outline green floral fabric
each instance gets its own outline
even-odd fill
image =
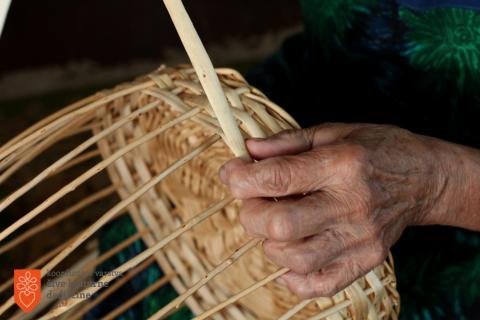
[[[290,38],[276,54],[250,74],[249,80],[286,109],[305,127],[326,121],[390,123],[421,133],[480,148],[480,97],[480,11],[450,6],[416,10],[392,0],[300,0],[305,22],[305,32]],[[442,319],[480,319],[480,233],[446,227],[418,227],[407,229],[393,250],[402,304],[401,318],[419,320]]]
[[[406,36],[407,49],[405,53],[413,66],[446,77],[451,77],[455,79],[459,91],[464,92],[466,85],[472,90],[479,88],[480,80],[480,12],[456,8],[440,8],[419,13],[402,7],[399,12],[402,20],[408,29]]]

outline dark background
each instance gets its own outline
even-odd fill
[[[13,0],[0,45],[1,58],[0,65],[0,72],[51,65],[59,65],[78,60],[91,60],[103,65],[115,65],[129,62],[133,59],[149,59],[161,61],[165,48],[179,46],[179,40],[162,2],[158,0],[76,0],[72,1],[56,0],[37,1],[33,0]],[[276,32],[299,24],[300,17],[296,1],[286,0],[244,0],[240,1],[226,0],[183,1],[206,45],[221,42],[231,38],[239,39],[269,32]]]

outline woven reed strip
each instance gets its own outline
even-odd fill
[[[219,140],[219,137],[213,136],[204,143],[182,158],[177,161],[150,181],[137,190],[127,198],[121,201],[108,211],[92,225],[78,238],[45,266],[42,268],[41,273],[42,279],[45,274],[46,270],[52,270],[57,265],[76,248],[121,211],[138,198],[161,181],[167,176],[183,165]],[[0,315],[8,309],[12,305],[9,299],[0,309]],[[162,126],[159,130],[164,128],[166,127]]]
[[[105,320],[110,320],[114,319],[142,300],[146,297],[160,288],[169,282],[174,275],[167,275],[159,279],[154,283],[135,295],[127,301],[123,303],[123,304],[106,315],[101,318]]]
[[[120,97],[122,97],[147,88],[155,84],[153,81],[147,81],[142,83],[126,88],[105,97],[98,99],[91,99],[94,101],[89,104],[82,106],[70,112],[65,113],[60,117],[52,121],[45,121],[46,125],[41,127],[25,136],[21,140],[20,138],[0,152],[0,159],[3,159],[7,155],[24,146],[36,140],[36,139],[48,136],[57,130],[70,123],[83,114],[90,112],[98,107],[103,105]]]
[[[14,150],[3,158],[0,162],[0,166],[2,170],[10,165],[16,161],[23,158],[26,154],[30,154],[33,148],[39,144],[44,144],[44,140],[51,140],[52,135],[53,137],[60,135],[62,139],[71,135],[71,130],[68,129],[67,123],[61,123],[50,132],[38,136],[30,142],[24,144],[19,148]],[[59,131],[65,131],[65,135],[62,137]],[[71,119],[69,123],[78,119]],[[82,117],[86,115],[81,115],[78,117]]]
[[[92,300],[91,300],[85,305],[83,307],[76,311],[71,320],[77,320],[82,318],[82,316],[98,305],[122,286],[149,266],[155,261],[155,257],[151,257],[146,260],[137,266],[128,271],[128,273],[110,285],[97,296]]]
[[[12,158],[16,161],[11,166],[0,175],[0,184],[7,180],[11,176],[19,169],[24,166],[41,153],[59,141],[65,139],[67,135],[68,131],[71,131],[71,127],[67,126],[55,132],[39,143],[29,148],[22,154],[17,158]],[[76,126],[84,121],[88,121],[86,116],[84,116],[72,121],[72,126]]]
[[[93,136],[62,157],[44,170],[34,178],[15,192],[9,196],[0,203],[0,213],[14,201],[37,185],[47,177],[51,175],[87,149],[116,130],[132,121],[143,113],[148,111],[158,106],[158,102],[154,102],[121,119],[110,127],[99,133]]]
[[[181,245],[182,254],[189,257],[189,262],[191,267],[197,271],[193,273],[191,279],[193,283],[195,283],[210,276],[207,268],[203,267],[203,263],[191,248],[187,245],[185,241],[182,241],[182,247]],[[209,304],[209,305],[216,304],[228,298],[222,290],[218,290],[211,289],[207,286],[203,286],[195,293]],[[242,309],[235,305],[231,305],[226,308],[226,313],[235,320],[253,320],[256,318],[246,310]],[[243,247],[238,249],[234,253],[241,250]],[[182,295],[186,295],[185,291]],[[186,298],[185,302],[190,298]],[[172,252],[173,250],[168,251]]]
[[[283,268],[268,276],[262,280],[249,287],[218,305],[214,307],[200,315],[194,318],[194,320],[202,320],[207,318],[211,316],[215,313],[221,310],[227,306],[235,302],[251,293],[257,289],[261,287],[283,275],[290,271],[288,268]]]
[[[5,168],[9,166],[14,162],[24,158],[24,154],[31,152],[31,147],[38,143],[42,142],[44,137],[42,137],[35,142],[28,145],[24,146],[11,154],[0,161],[0,171],[4,170]],[[87,124],[83,125],[79,127],[75,127],[65,132],[65,134],[61,136],[61,140],[65,140],[76,135],[81,135],[92,131],[95,127],[94,123],[93,125],[87,123]],[[72,125],[74,124],[69,124]]]
[[[149,320],[155,320],[160,319],[165,316],[169,314],[174,308],[179,308],[182,303],[189,297],[195,293],[199,288],[203,286],[219,274],[225,270],[241,257],[244,254],[259,244],[261,241],[257,239],[252,239],[247,243],[236,251],[229,257],[214,269],[208,273],[199,281],[185,292],[172,301],[149,318]]]
[[[45,150],[50,146],[60,141],[68,138],[75,135],[75,131],[77,131],[77,127],[83,127],[84,123],[88,122],[88,119],[84,116],[71,123],[72,127],[68,126],[62,128],[48,136],[41,137],[36,141],[34,143],[28,144],[10,154],[1,161],[0,162],[0,171],[6,171],[8,167],[10,172],[14,169],[9,168],[9,166],[15,166],[17,162],[22,161],[22,163],[27,163],[27,160],[33,159],[37,155]],[[6,179],[5,177],[2,181]]]
[[[188,112],[155,130],[138,139],[127,146],[119,150],[108,158],[99,163],[65,186],[34,209],[18,220],[13,224],[0,233],[0,242],[20,227],[35,217],[47,208],[67,194],[72,191],[84,182],[104,169],[109,165],[120,158],[127,153],[170,128],[194,116],[199,110],[192,109],[190,112]],[[0,206],[3,207],[4,202],[10,204],[12,201],[9,196]],[[21,193],[28,184],[17,191],[17,192]]]
[[[147,259],[155,253],[187,231],[211,216],[216,213],[230,203],[234,199],[228,197],[193,218],[154,246],[152,246],[120,266],[113,270],[111,274],[103,276],[98,282],[109,283],[118,277],[115,275],[121,274],[133,268]],[[52,313],[46,314],[46,319],[58,316],[67,311],[78,303],[76,300],[69,299],[62,308],[58,308]],[[94,287],[89,287],[80,293],[93,295],[100,288]]]
[[[77,203],[67,209],[56,215],[52,217],[47,219],[39,224],[35,225],[33,228],[29,229],[12,240],[4,245],[0,247],[0,255],[11,249],[17,246],[23,242],[29,239],[33,236],[49,228],[71,216],[95,202],[96,202],[113,194],[116,190],[116,186],[110,186],[83,199]]]
[[[313,299],[310,299],[304,300],[299,303],[286,312],[285,314],[281,316],[278,320],[288,320],[290,319],[300,311],[313,301],[316,299],[311,298]]]
[[[66,164],[58,169],[54,174],[57,175],[75,166],[83,163],[93,159],[101,155],[99,151],[100,150],[93,150],[86,152]]]
[[[140,211],[137,207],[136,203],[133,203],[128,206],[128,210],[130,211],[130,215],[137,229],[141,229],[147,226],[146,221],[143,217],[146,211]],[[174,273],[174,271],[167,261],[167,259],[161,250],[153,253],[153,255],[157,263],[165,273]],[[148,234],[142,237],[143,241],[150,247],[154,246],[158,241],[162,239],[162,235],[156,233],[155,228],[151,234]],[[106,169],[109,174],[111,179],[114,184],[122,183],[124,178],[117,175],[116,171],[109,165]],[[201,307],[196,299],[189,299],[187,303],[192,312],[201,312],[202,308]],[[186,289],[180,280],[175,277],[171,282],[172,286],[179,292],[185,291]],[[109,145],[102,139],[99,143],[99,147],[105,155],[111,154]],[[130,193],[125,190],[125,188],[119,188],[118,192],[122,199],[127,197]],[[167,209],[167,214],[164,215],[161,210],[162,217],[168,225],[171,218]],[[163,205],[160,201],[158,206],[160,209]]]
[[[243,297],[249,294],[255,290],[269,282],[274,280],[290,270],[287,268],[283,268],[272,274],[261,281],[253,285],[241,292],[232,297],[226,301],[218,305],[204,313],[194,318],[194,320],[202,320],[207,318],[214,313],[219,311],[225,307],[237,301]],[[309,320],[320,320],[332,315],[350,306],[354,303],[352,300],[346,300],[330,308],[325,310],[318,314],[314,316],[309,318]],[[369,288],[364,291],[362,291],[365,297],[375,292],[374,288]],[[385,286],[393,279],[387,278],[384,282]],[[305,304],[303,307],[307,306]]]
[[[124,210],[128,205],[136,200],[149,190],[159,183],[169,175],[215,143],[220,139],[215,136],[213,136],[199,146],[164,170],[150,181],[142,186],[127,198],[121,201],[109,210],[92,225],[80,236],[78,240],[68,247],[68,250],[66,250],[60,254],[47,264],[42,270],[42,277],[45,270],[50,270],[54,267],[67,256],[77,247],[97,231],[108,222],[117,214],[122,210]]]
[[[98,93],[82,99],[70,105],[65,107],[41,120],[19,134],[0,147],[0,152],[2,155],[6,153],[12,153],[6,151],[11,148],[16,149],[11,147],[19,142],[19,141],[24,139],[48,124],[61,117],[72,112],[77,109],[81,107],[91,103],[99,99],[102,95],[101,93]],[[1,158],[0,159],[3,159],[3,155]]]
[[[342,302],[341,302],[334,306],[328,309],[323,311],[316,315],[309,318],[308,320],[321,320],[326,318],[338,312],[343,309],[345,309],[353,304],[351,300],[346,300]],[[365,289],[365,295],[369,295],[373,293],[374,293],[374,289],[370,288],[369,287],[366,291]],[[392,280],[391,278],[387,278],[383,281],[384,285],[388,285]]]
[[[152,190],[147,193],[148,197],[143,197],[141,201],[146,200],[152,197],[154,202],[150,205],[140,202],[138,211],[133,203],[129,209],[135,225],[139,228],[144,224],[152,227],[152,234],[145,237],[143,239],[147,246],[151,246],[163,238],[164,232],[160,231],[161,227],[153,216],[151,211],[158,211],[167,224],[174,228],[174,224],[170,216],[171,214],[161,199],[157,198],[155,192]],[[135,169],[139,175],[141,182],[145,182],[151,179],[151,175],[141,156],[150,154],[148,149],[139,150],[132,152],[132,156],[125,159],[121,158],[114,163],[120,175],[118,178],[110,166],[106,168],[113,180],[121,181],[125,184],[126,190],[119,188],[119,193],[123,199],[139,187],[134,183],[134,178],[129,171],[125,160],[129,159],[134,161]],[[129,126],[124,130],[116,132],[115,137],[117,148],[125,145],[127,140],[124,134],[131,134],[134,138],[144,134],[138,130],[128,133],[126,132],[134,128]],[[156,254],[158,265],[167,273],[174,272],[161,252],[157,252]],[[187,300],[188,307],[194,312],[201,312],[202,308],[196,299],[192,298]],[[183,113],[191,109],[188,106],[170,102],[169,104],[172,109]],[[176,276],[171,282],[174,287],[178,292],[182,292],[186,289],[182,282]],[[102,112],[97,116],[106,122],[106,127],[110,126],[113,121],[109,113]],[[103,140],[99,142],[101,150],[106,157],[112,153],[108,151],[111,148]],[[194,122],[203,115],[200,112],[197,116],[190,119]],[[122,106],[121,101],[115,106]],[[214,133],[220,130],[215,128]],[[154,80],[158,77],[151,76]],[[163,80],[167,80],[163,74]]]
[[[124,240],[101,255],[94,260],[87,264],[86,269],[90,267],[94,267],[99,265],[115,255],[132,244],[136,241],[140,239],[145,234],[151,231],[149,230],[151,229],[147,228],[137,232]]]
[[[92,268],[99,265],[130,245],[141,238],[146,233],[150,232],[150,228],[146,228],[139,231],[129,237],[107,251],[95,259],[91,261],[85,265],[84,269]]]

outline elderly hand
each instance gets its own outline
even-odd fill
[[[439,207],[451,200],[449,167],[444,145],[437,139],[416,135],[408,131],[392,126],[361,124],[327,124],[303,130],[287,131],[265,139],[253,139],[246,141],[249,152],[259,162],[249,163],[237,158],[229,162],[220,170],[220,177],[235,197],[245,201],[240,214],[241,223],[250,235],[265,238],[264,247],[265,254],[275,263],[292,270],[278,280],[301,298],[333,295],[384,261],[390,248],[408,225],[441,223],[445,209]],[[447,193],[450,200],[445,200]]]

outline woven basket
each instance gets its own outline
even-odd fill
[[[239,202],[233,200],[218,178],[218,171],[221,165],[234,156],[222,138],[222,132],[193,69],[187,65],[174,68],[163,67],[147,76],[90,97],[51,116],[15,138],[0,149],[1,183],[5,181],[19,169],[25,170],[36,161],[42,161],[44,153],[78,135],[82,140],[79,145],[33,175],[24,186],[10,190],[10,195],[0,203],[0,211],[19,202],[22,196],[53,176],[74,177],[42,202],[0,234],[0,252],[21,248],[21,242],[34,234],[59,229],[66,216],[73,220],[75,212],[86,207],[97,208],[99,199],[115,191],[119,196],[115,204],[92,225],[77,235],[63,241],[56,249],[37,258],[37,267],[42,267],[42,271],[67,268],[63,261],[73,253],[76,263],[92,251],[79,251],[103,225],[128,212],[139,231],[138,235],[149,248],[117,269],[121,274],[154,260],[166,274],[158,286],[170,282],[181,296],[160,311],[153,318],[161,318],[184,302],[197,316],[212,308],[213,319],[396,319],[399,311],[399,298],[391,259],[333,297],[300,301],[289,291],[272,280],[284,272],[264,257],[259,241],[248,239],[238,220]],[[238,72],[228,69],[216,69],[217,73],[244,137],[261,137],[299,126],[289,115],[254,88],[250,87]],[[103,178],[101,172],[108,172],[110,186],[87,191],[93,194],[64,210],[62,218],[31,220],[56,202],[61,203],[85,182]],[[63,314],[70,310],[79,312],[91,303],[69,298],[63,305],[51,309],[46,318]],[[76,173],[78,165],[98,158],[99,153],[102,158],[86,172]],[[101,256],[92,257],[87,264],[92,267],[119,250],[115,248]],[[4,312],[14,303],[12,298],[1,307],[0,312]],[[100,281],[111,281],[119,275],[104,276]],[[88,287],[83,292],[93,293],[100,288]],[[14,237],[8,237],[19,228]],[[7,264],[1,268],[14,268]],[[126,246],[132,239],[125,239]]]

